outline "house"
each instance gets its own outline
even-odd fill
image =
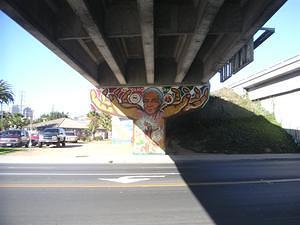
[[[42,130],[46,128],[57,127],[63,128],[67,130],[70,129],[86,129],[88,128],[88,124],[87,123],[79,122],[75,120],[67,118],[61,118],[53,120],[37,123],[32,124],[32,127],[33,129]]]
[[[67,118],[60,118],[58,119],[53,120],[37,123],[35,123],[31,125],[28,125],[27,128],[40,131],[44,130],[46,128],[50,128],[55,127],[64,128],[66,132],[67,131],[72,131],[78,136],[80,136],[87,133],[86,132],[87,128],[88,130],[89,120],[79,121],[73,119]],[[107,138],[107,131],[103,128],[99,128],[97,131],[96,136],[102,136],[103,138]]]

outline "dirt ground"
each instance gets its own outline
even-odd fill
[[[37,156],[44,156],[46,155],[50,157],[53,156],[60,156],[83,157],[87,157],[100,154],[105,156],[106,155],[128,155],[132,154],[131,145],[129,144],[112,144],[108,141],[101,141],[97,142],[92,142],[66,143],[66,146],[57,148],[57,147],[53,145],[47,146],[43,146],[42,148],[34,147],[27,148],[21,151],[13,152],[8,154],[11,156],[24,156],[28,157],[32,156],[36,157]]]

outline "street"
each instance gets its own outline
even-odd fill
[[[277,225],[299,224],[300,218],[300,161],[296,159],[284,160],[275,159],[271,160],[254,160],[208,161],[204,160],[179,162],[175,165],[169,164],[83,164],[79,165],[71,164],[0,164],[0,225],[6,225],[95,225],[99,224],[112,225],[122,224],[129,225],[192,224],[243,225]]]

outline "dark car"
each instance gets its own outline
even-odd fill
[[[60,144],[63,148],[65,146],[66,138],[65,130],[62,128],[45,128],[39,135],[38,146],[41,147],[45,144],[47,145],[54,144],[57,146],[55,147],[60,147]]]
[[[24,146],[27,147],[29,146],[29,142],[30,140],[28,132],[25,130],[19,129],[15,129],[13,130],[8,130],[1,132],[0,141],[0,146],[3,147],[20,147]]]

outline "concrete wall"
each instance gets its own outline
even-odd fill
[[[246,87],[246,90],[248,94],[249,99],[252,100],[258,100],[267,98],[271,98],[274,96],[281,95],[285,95],[285,93],[291,93],[297,91],[300,87],[300,71],[296,71],[284,75],[284,76],[272,79],[272,80],[264,82],[263,84],[258,84],[252,87]]]
[[[126,118],[119,117],[115,116],[112,116],[112,143],[115,144],[128,144],[132,143],[133,137],[133,121]]]
[[[300,99],[300,91],[290,93],[286,94],[272,97],[261,100],[260,101],[263,107],[270,112],[274,114],[276,119],[288,133],[292,135],[294,139],[297,143],[300,143],[300,105],[299,107]]]

